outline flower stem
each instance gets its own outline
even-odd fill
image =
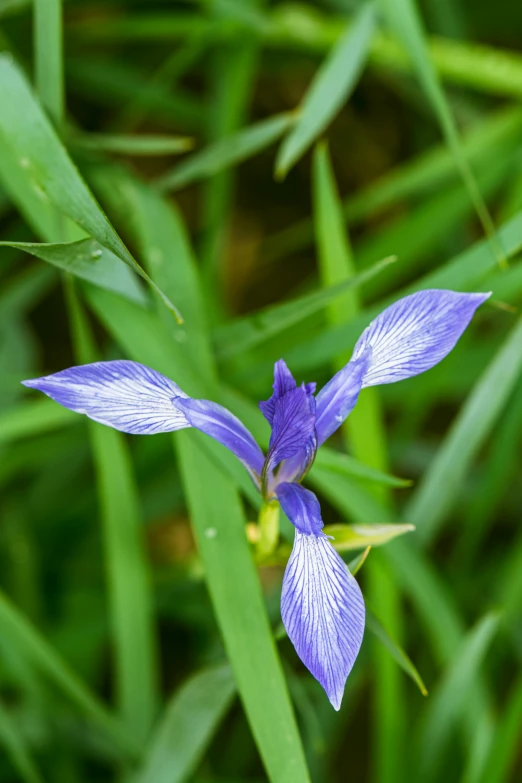
[[[258,519],[259,531],[259,539],[257,543],[257,552],[259,556],[266,557],[270,555],[274,552],[278,542],[279,536],[279,518],[280,506],[277,500],[264,501],[260,510]]]

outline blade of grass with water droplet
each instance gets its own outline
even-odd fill
[[[41,190],[56,208],[71,219],[147,281],[173,313],[178,311],[134,259],[102,211],[70,158],[43,111],[21,71],[9,55],[0,54],[0,102],[5,108],[0,114],[0,132],[3,136],[4,141],[18,160],[18,165],[35,186]]]
[[[0,247],[11,247],[22,251],[43,260],[57,268],[100,286],[111,290],[139,303],[145,303],[147,300],[134,275],[123,263],[119,258],[102,246],[95,240],[89,238],[69,243],[33,243],[1,241]]]

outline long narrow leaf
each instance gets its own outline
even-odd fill
[[[205,750],[231,703],[235,692],[234,679],[230,667],[225,665],[196,673],[173,694],[165,710],[161,720],[150,740],[143,766],[134,779],[132,783],[183,783],[193,774]]]
[[[275,142],[295,121],[295,116],[289,112],[267,119],[220,140],[200,152],[195,153],[157,180],[156,185],[161,191],[168,191],[177,190],[201,179],[212,176],[257,154]]]
[[[295,127],[283,141],[276,160],[276,176],[283,177],[327,126],[341,107],[355,87],[362,72],[369,52],[372,37],[375,30],[376,15],[373,3],[367,3],[362,6],[356,19],[330,53],[315,76],[302,101],[299,116]]]
[[[419,537],[424,544],[429,543],[437,533],[454,500],[456,494],[473,458],[492,429],[516,382],[522,367],[522,322],[518,322],[497,355],[485,371],[458,416],[434,460],[419,485],[405,511],[405,519],[418,526]]]
[[[148,282],[173,312],[177,313],[176,309],[134,259],[100,208],[71,160],[33,94],[25,78],[10,56],[2,54],[0,58],[0,104],[4,107],[0,115],[0,133],[35,187],[40,189],[53,204],[105,247],[111,251]]]

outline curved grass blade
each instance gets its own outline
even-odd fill
[[[339,296],[345,294],[347,290],[360,286],[398,260],[394,255],[376,263],[370,268],[342,282],[287,302],[266,308],[250,316],[238,319],[216,330],[216,350],[220,359],[229,358],[260,344],[288,328],[297,324],[323,309]]]
[[[319,69],[302,101],[295,126],[282,143],[276,161],[276,178],[283,178],[295,162],[299,159],[318,136],[323,132],[355,87],[365,66],[376,24],[376,15],[373,3],[366,3],[362,7],[353,23],[333,48]]]
[[[417,686],[423,696],[427,696],[428,692],[424,683],[419,673],[409,657],[405,652],[391,637],[373,611],[367,605],[366,610],[366,628],[378,638],[394,659],[403,670],[413,681]]]
[[[438,685],[433,690],[420,730],[420,759],[418,769],[420,779],[427,782],[440,779],[437,775],[440,771],[439,764],[443,757],[444,748],[452,733],[456,722],[465,709],[468,702],[469,690],[478,678],[481,666],[498,627],[500,616],[496,613],[488,613],[466,635]]]
[[[175,443],[192,519],[214,608],[245,710],[270,780],[274,783],[303,782],[309,779],[298,731],[267,617],[259,582],[244,533],[244,518],[233,486],[200,448],[200,433],[180,431]]]
[[[351,456],[324,446],[318,451],[314,464],[315,466],[324,470],[373,483],[378,484],[382,484],[389,487],[400,488],[411,486],[413,481],[393,476],[378,470],[358,460]]]
[[[73,135],[70,144],[83,150],[92,151],[110,152],[122,155],[141,156],[162,156],[182,153],[192,149],[194,143],[190,137],[161,135],[146,135],[91,133],[82,133]]]
[[[57,429],[74,423],[76,418],[72,412],[55,404],[50,400],[38,400],[30,403],[23,403],[13,408],[8,409],[0,414],[0,444],[5,444],[25,437],[29,437]]]
[[[505,262],[504,252],[495,233],[495,227],[472,170],[463,152],[462,145],[457,127],[435,69],[431,60],[420,17],[415,4],[415,0],[380,0],[380,3],[404,45],[424,92],[431,103],[449,148],[452,152],[468,193],[499,262]]]
[[[455,257],[439,268],[420,277],[412,284],[395,293],[393,298],[388,298],[369,308],[362,311],[360,316],[346,324],[324,330],[321,334],[307,342],[306,346],[299,346],[287,351],[286,359],[295,371],[305,372],[323,364],[345,350],[346,346],[354,344],[363,330],[376,315],[386,306],[401,297],[425,288],[445,288],[464,291],[484,290],[485,281],[489,283],[489,274],[498,272],[498,265],[486,240],[481,240]],[[498,234],[508,258],[514,257],[522,248],[522,211],[501,227]]]
[[[519,754],[522,725],[522,678],[519,677],[511,691],[508,700],[495,728],[493,743],[487,758],[480,779],[480,783],[502,783],[512,778],[512,772]]]
[[[343,217],[348,226],[356,225],[366,218],[382,212],[407,199],[423,197],[438,188],[453,183],[458,175],[455,158],[446,146],[435,146],[408,161],[393,168],[384,175],[341,202]],[[492,148],[503,147],[507,143],[515,143],[520,135],[522,124],[522,113],[518,107],[509,107],[480,120],[462,139],[463,153],[472,165],[482,166],[485,158],[489,157]],[[272,262],[312,244],[314,240],[314,228],[312,218],[306,218],[268,237],[262,244],[261,255],[265,262]]]
[[[295,114],[289,112],[266,119],[217,141],[201,151],[193,154],[157,180],[155,184],[162,191],[174,191],[205,178],[210,177],[257,154],[275,142],[295,121]]]
[[[172,696],[155,730],[150,739],[142,768],[132,779],[132,783],[184,783],[195,771],[205,751],[218,727],[229,708],[235,693],[235,684],[230,666],[226,665],[198,672],[190,677]]]
[[[80,710],[101,733],[108,738],[121,758],[131,760],[139,754],[139,748],[116,718],[109,713],[106,708],[88,689],[84,684],[69,668],[59,655],[8,599],[5,595],[0,594],[0,632],[10,639],[11,646],[17,649],[20,656],[27,657],[33,665],[45,674]]]
[[[4,704],[0,701],[0,743],[3,744],[5,752],[10,758],[20,777],[20,781],[24,783],[43,783],[43,779],[33,761],[33,760],[26,747],[24,739],[18,728],[15,721],[6,708]]]
[[[69,273],[126,297],[143,305],[147,300],[135,277],[129,269],[119,258],[102,246],[95,240],[90,238],[68,243],[35,243],[0,241],[0,247],[11,247],[22,251],[41,259],[65,272]]]
[[[34,96],[28,83],[10,55],[0,54],[0,104],[4,107],[0,115],[0,132],[32,184],[58,209],[69,217],[102,245],[111,251],[134,271],[146,280],[173,313],[180,318],[176,308],[134,259],[102,211],[71,160],[49,121]]]
[[[445,517],[451,507],[464,476],[468,470],[472,460],[491,431],[511,393],[522,369],[522,321],[519,321],[477,383],[417,488],[405,510],[405,518],[417,526],[420,540],[426,545],[431,542],[443,523]]]

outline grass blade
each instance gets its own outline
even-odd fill
[[[362,7],[353,23],[331,51],[315,76],[302,101],[296,125],[283,142],[279,151],[276,162],[276,177],[283,178],[292,166],[313,142],[325,129],[351,93],[355,87],[366,63],[376,23],[375,9],[373,3],[366,3]]]
[[[106,558],[115,648],[116,689],[120,715],[129,732],[141,743],[145,743],[157,711],[158,693],[155,640],[150,582],[144,549],[143,532],[139,511],[139,502],[126,442],[120,434],[100,425],[92,425],[91,432],[105,539]]]
[[[35,73],[36,91],[45,110],[57,128],[61,129],[65,113],[65,100],[63,62],[62,7],[62,0],[34,0],[34,18],[33,23],[34,35]]]
[[[392,169],[386,174],[342,201],[342,214],[348,226],[356,225],[365,219],[389,209],[404,200],[423,197],[440,187],[452,184],[458,175],[455,158],[446,146],[437,146]],[[462,142],[463,152],[471,164],[482,167],[485,159],[489,158],[491,148],[501,147],[508,143],[516,143],[522,124],[522,114],[518,108],[511,107],[482,120],[465,135]],[[307,218],[268,237],[262,244],[262,255],[265,260],[272,262],[312,244],[314,240],[314,228],[312,218]]]
[[[502,783],[509,779],[519,753],[520,745],[520,736],[522,724],[522,679],[519,678],[510,692],[509,699],[496,727],[492,746],[480,778],[480,783]]]
[[[5,751],[10,758],[13,765],[18,772],[20,779],[24,783],[43,783],[43,780],[30,755],[25,745],[24,738],[20,733],[15,721],[6,708],[4,704],[0,702],[0,741],[4,746]]]
[[[43,399],[28,403],[23,403],[0,414],[0,444],[5,444],[24,437],[29,437],[73,424],[77,418],[72,412],[65,408],[58,406],[50,400]]]
[[[213,176],[257,154],[275,142],[295,121],[294,113],[284,113],[259,122],[236,133],[219,140],[200,152],[196,152],[156,181],[157,187],[162,191],[174,191],[205,178]]]
[[[195,673],[172,696],[150,741],[142,769],[138,773],[133,779],[133,783],[184,783],[195,771],[212,737],[231,704],[235,691],[235,683],[230,667],[226,665]]]
[[[173,313],[178,315],[174,306],[133,258],[97,203],[71,160],[33,94],[25,78],[10,56],[3,53],[0,57],[0,102],[5,108],[0,114],[0,132],[22,169],[30,179],[34,187],[38,189],[60,210],[147,281]]]
[[[318,452],[315,460],[314,465],[324,470],[378,484],[382,484],[391,487],[399,488],[411,486],[412,481],[393,476],[378,470],[358,460],[351,456],[323,446]]]
[[[71,141],[74,146],[84,150],[116,153],[121,155],[142,156],[160,156],[178,154],[190,150],[193,146],[193,141],[190,137],[161,135],[147,135],[87,133],[73,135]]]
[[[138,754],[138,747],[125,731],[121,724],[109,713],[104,705],[95,698],[79,678],[71,671],[67,665],[41,635],[9,601],[4,595],[0,594],[0,632],[9,639],[12,647],[17,649],[20,655],[28,658],[32,664],[48,677],[80,710],[101,733],[109,739],[122,758],[131,759]]]
[[[512,330],[501,349],[482,375],[455,421],[433,461],[423,477],[405,511],[405,518],[418,527],[419,538],[425,545],[433,540],[452,504],[463,479],[474,457],[493,427],[512,391],[522,368],[522,320]]]
[[[154,720],[159,699],[158,688],[157,655],[149,570],[146,560],[142,526],[139,509],[140,504],[127,445],[122,434],[97,423],[89,422],[103,526],[106,565],[115,651],[116,694],[121,720],[140,744],[146,741]],[[90,328],[76,294],[73,280],[69,279],[66,286],[67,301],[76,359],[81,363],[88,363],[98,359]]]
[[[418,769],[421,779],[427,782],[436,779],[445,744],[451,736],[456,721],[465,708],[469,697],[469,689],[478,677],[482,663],[499,625],[499,614],[489,613],[467,634],[437,687],[433,690],[421,728],[421,757]]]
[[[182,431],[176,434],[175,442],[193,524],[214,608],[240,695],[269,778],[274,783],[309,781],[300,739],[279,660],[275,649],[259,583],[244,532],[244,518],[234,489],[200,448],[200,433]]]
[[[459,133],[436,72],[431,60],[420,17],[415,5],[415,0],[381,0],[381,4],[407,51],[414,69],[423,89],[433,108],[448,146],[452,152],[466,188],[487,236],[489,237],[499,261],[504,261],[504,253],[496,238],[494,225],[471,168],[463,152]]]
[[[417,686],[423,696],[427,696],[428,692],[424,683],[419,673],[409,657],[399,645],[393,640],[377,617],[371,609],[367,606],[366,613],[366,626],[369,631],[374,634],[388,651],[403,670],[413,681]]]
[[[120,294],[139,303],[145,303],[146,299],[135,277],[119,258],[103,247],[94,239],[84,239],[70,243],[33,243],[2,241],[0,246],[15,248],[41,259],[61,270]]]
[[[396,261],[396,257],[392,256],[376,263],[372,267],[349,279],[329,287],[277,305],[271,306],[252,315],[238,319],[216,330],[215,338],[217,354],[222,359],[237,355],[268,340],[286,329],[297,324],[323,309],[339,296],[346,294],[347,290],[358,287],[369,280]]]

